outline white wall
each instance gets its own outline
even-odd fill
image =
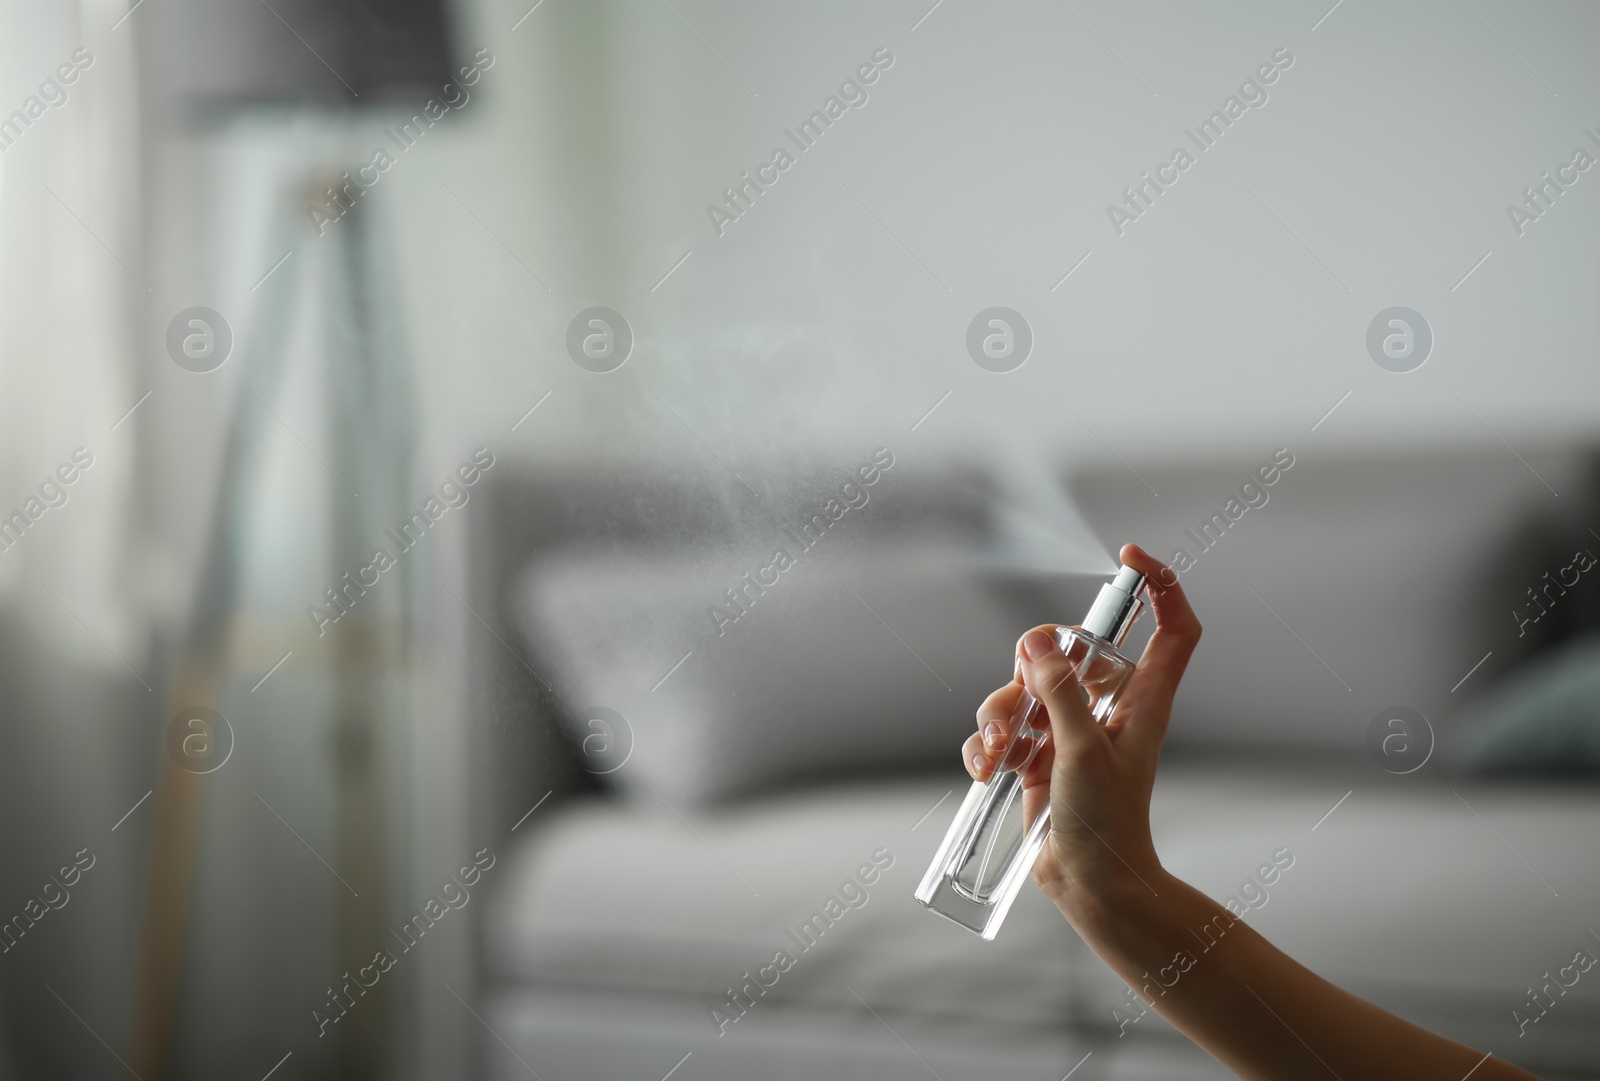
[[[1126,458],[1232,447],[1245,457],[1309,428],[1347,391],[1355,392],[1316,435],[1329,446],[1494,442],[1484,425],[1523,443],[1592,431],[1600,368],[1593,361],[1600,174],[1587,175],[1521,237],[1505,206],[1588,140],[1597,76],[1586,50],[1600,13],[1585,5],[1348,5],[1299,4],[943,3],[914,30],[926,4],[756,6],[694,2],[540,6],[512,33],[523,4],[479,6],[469,44],[483,40],[501,59],[456,129],[396,174],[393,205],[412,289],[413,330],[435,423],[452,431],[505,428],[548,388],[556,393],[517,434],[542,454],[592,454],[620,437],[651,451],[702,452],[649,394],[654,390],[731,462],[801,435],[883,441],[906,429],[948,389],[955,393],[914,438],[932,452],[991,445],[1006,432],[1084,460],[1107,452],[1049,393],[1059,392]],[[719,238],[704,209],[881,45],[895,55],[863,110],[852,111]],[[1281,46],[1296,58],[1253,110],[1120,237],[1105,210]],[[639,337],[633,360],[609,377],[582,372],[565,357],[561,336],[572,313],[597,302],[621,309]],[[1022,311],[1037,334],[1033,359],[1007,376],[980,371],[963,349],[968,319],[996,303]],[[1393,304],[1421,310],[1437,335],[1433,358],[1407,376],[1379,370],[1363,345],[1368,321]],[[496,229],[497,240],[440,187],[448,182]],[[502,240],[550,286],[547,293],[506,250]],[[1087,251],[1094,254],[1054,293],[1051,288]]]

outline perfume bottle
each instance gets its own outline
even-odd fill
[[[1021,780],[1038,754],[1052,740],[1047,710],[1025,689],[1011,717],[1012,738],[988,782],[974,782],[914,895],[922,905],[993,941],[1010,907],[1028,876],[1049,832],[1049,801],[1031,823],[1024,820]],[[1095,720],[1103,725],[1110,717],[1120,693],[1136,663],[1121,652],[1121,644],[1144,607],[1145,575],[1124,565],[1113,581],[1103,585],[1080,628],[1062,627],[1057,630],[1058,645],[1072,664],[1076,679]]]

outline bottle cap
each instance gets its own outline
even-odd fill
[[[1144,606],[1143,598],[1147,583],[1145,575],[1130,567],[1123,566],[1113,581],[1103,585],[1082,624],[1083,630],[1119,646]]]

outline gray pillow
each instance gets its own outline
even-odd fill
[[[513,611],[539,662],[564,702],[569,733],[624,790],[648,798],[652,790],[674,806],[752,792],[789,779],[837,776],[873,769],[936,765],[960,780],[959,743],[974,730],[974,712],[984,696],[1010,678],[1018,624],[987,577],[906,557],[865,557],[842,551],[806,553],[760,593],[746,585],[747,608],[736,621],[725,591],[742,585],[741,575],[762,565],[748,554],[680,549],[676,555],[652,551],[572,552],[536,560],[513,585]]]

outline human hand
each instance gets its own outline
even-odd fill
[[[1157,627],[1103,726],[1091,714],[1094,672],[1080,683],[1071,660],[1057,647],[1056,625],[1033,628],[1019,643],[1018,679],[990,695],[978,712],[979,732],[964,743],[963,759],[975,780],[986,781],[995,770],[1021,767],[1025,821],[1032,823],[1048,802],[1051,830],[1034,866],[1034,877],[1086,942],[1139,997],[1244,1081],[1283,1081],[1321,1075],[1388,1081],[1477,1077],[1490,1081],[1536,1081],[1515,1066],[1432,1034],[1341,989],[1299,964],[1215,901],[1162,869],[1150,835],[1149,808],[1159,755],[1179,682],[1202,631],[1172,571],[1132,544],[1119,553],[1123,563],[1144,573]],[[1025,690],[1043,705],[1049,733],[1030,760],[1035,738],[1013,728]],[[1219,927],[1227,935],[1201,949],[1205,959],[1195,964],[1196,927]],[[1168,982],[1161,975],[1174,969],[1188,974]],[[1152,972],[1161,992],[1151,998]]]
[[[1048,799],[1052,829],[1034,868],[1034,878],[1071,919],[1130,889],[1152,893],[1162,872],[1149,830],[1149,805],[1159,756],[1177,687],[1202,630],[1171,570],[1131,543],[1120,551],[1122,563],[1144,573],[1157,627],[1104,726],[1095,722],[1071,661],[1059,650],[1055,624],[1033,628],[1019,641],[1019,677],[987,697],[977,714],[978,732],[963,744],[963,762],[975,780],[987,780],[994,770],[1020,761],[1026,748],[1015,736],[1013,714],[1027,689],[1048,713],[1050,737],[1023,770],[1024,820],[1031,822]]]

